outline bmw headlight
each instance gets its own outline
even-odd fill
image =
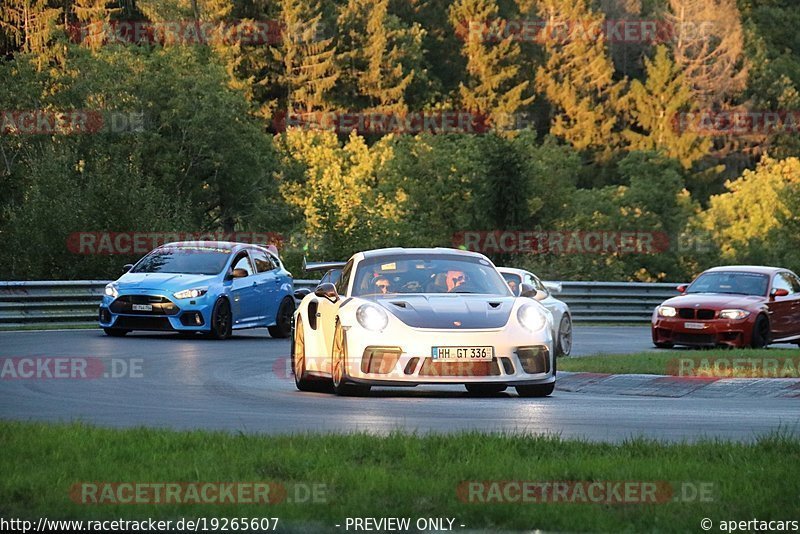
[[[546,326],[546,319],[544,313],[534,305],[530,304],[525,304],[518,309],[517,316],[518,320],[523,327],[532,332],[537,332]]]
[[[196,288],[179,291],[173,294],[176,299],[198,298],[206,294],[208,289],[209,288]]]
[[[107,296],[112,298],[116,298],[120,295],[119,294],[116,283],[110,283],[105,286],[104,293]]]
[[[747,318],[750,314],[750,312],[746,310],[736,309],[725,309],[720,311],[719,316],[720,318],[725,319],[737,320]]]
[[[658,309],[658,315],[662,317],[674,317],[678,314],[676,308],[669,306],[660,306]]]
[[[377,331],[383,330],[388,325],[388,316],[387,312],[378,306],[371,304],[363,304],[356,310],[356,318],[361,326],[368,330]]]

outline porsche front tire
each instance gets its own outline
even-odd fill
[[[486,395],[492,395],[501,393],[507,389],[507,385],[503,384],[465,384],[466,389],[470,394],[483,396]]]
[[[299,391],[310,392],[322,392],[326,390],[326,382],[309,376],[306,369],[305,346],[305,342],[302,318],[298,316],[298,322],[292,342],[292,367],[296,386]]]
[[[530,385],[522,386],[516,386],[515,389],[520,397],[545,397],[550,395],[554,390],[555,384],[554,382],[549,384]]]
[[[346,371],[347,367],[347,349],[346,336],[341,324],[337,321],[335,328],[333,344],[331,355],[331,373],[333,390],[336,395],[343,396],[359,396],[367,394],[372,388],[368,385],[355,384],[349,381]]]

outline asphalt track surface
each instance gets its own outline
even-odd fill
[[[271,339],[264,329],[236,333],[232,340],[216,341],[199,337],[187,339],[175,334],[134,333],[123,338],[110,338],[98,330],[0,332],[0,358],[25,358],[88,357],[103,361],[98,379],[0,379],[0,418],[37,421],[82,421],[112,427],[148,426],[178,429],[203,429],[271,433],[368,431],[379,434],[399,430],[423,433],[471,430],[557,434],[563,437],[615,442],[639,436],[662,440],[695,440],[706,437],[746,441],[775,430],[800,434],[800,405],[796,399],[764,398],[669,398],[610,395],[603,396],[559,391],[545,399],[522,399],[511,390],[491,398],[469,396],[462,387],[431,387],[374,389],[368,398],[347,398],[296,391],[288,366],[289,340]],[[574,355],[652,350],[648,327],[608,327],[576,326]],[[103,378],[114,358],[120,378]]]

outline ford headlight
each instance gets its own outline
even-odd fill
[[[207,293],[207,288],[194,288],[190,289],[179,291],[173,294],[176,299],[199,298]]]
[[[723,319],[737,320],[746,318],[750,315],[749,311],[738,309],[725,309],[720,311],[719,317]]]
[[[676,308],[669,306],[660,306],[658,309],[658,315],[664,317],[674,317],[678,314]]]
[[[112,298],[116,298],[120,295],[119,294],[116,283],[110,283],[105,286],[104,293],[107,296]]]
[[[525,304],[518,309],[517,316],[519,323],[528,330],[532,332],[537,332],[546,326],[546,319],[544,313],[535,306],[531,304]]]
[[[381,331],[388,325],[388,315],[386,311],[376,305],[368,304],[363,304],[356,310],[356,318],[361,326],[368,330],[375,331]]]

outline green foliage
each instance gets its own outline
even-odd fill
[[[692,92],[680,70],[669,57],[668,49],[664,46],[659,46],[653,60],[645,59],[646,81],[632,80],[627,99],[632,125],[622,133],[632,150],[662,150],[664,154],[679,161],[685,168],[689,168],[698,160],[707,154],[711,146],[711,139],[705,139],[690,129],[682,126],[682,115],[698,110],[692,99]]]
[[[777,160],[765,156],[754,171],[746,170],[738,180],[730,181],[726,184],[728,192],[711,198],[709,208],[698,216],[698,225],[709,233],[716,243],[723,259],[728,262],[778,264],[789,262],[785,267],[798,269],[797,247],[798,239],[796,231],[798,216],[798,193],[800,189],[800,158]]]
[[[509,128],[515,124],[514,114],[533,101],[533,96],[527,96],[529,81],[519,79],[521,53],[520,46],[514,42],[512,35],[504,35],[505,21],[498,18],[499,9],[494,0],[458,0],[450,6],[450,21],[455,30],[465,41],[461,52],[467,59],[468,82],[459,84],[459,93],[465,109],[489,118],[492,126],[501,130]]]

